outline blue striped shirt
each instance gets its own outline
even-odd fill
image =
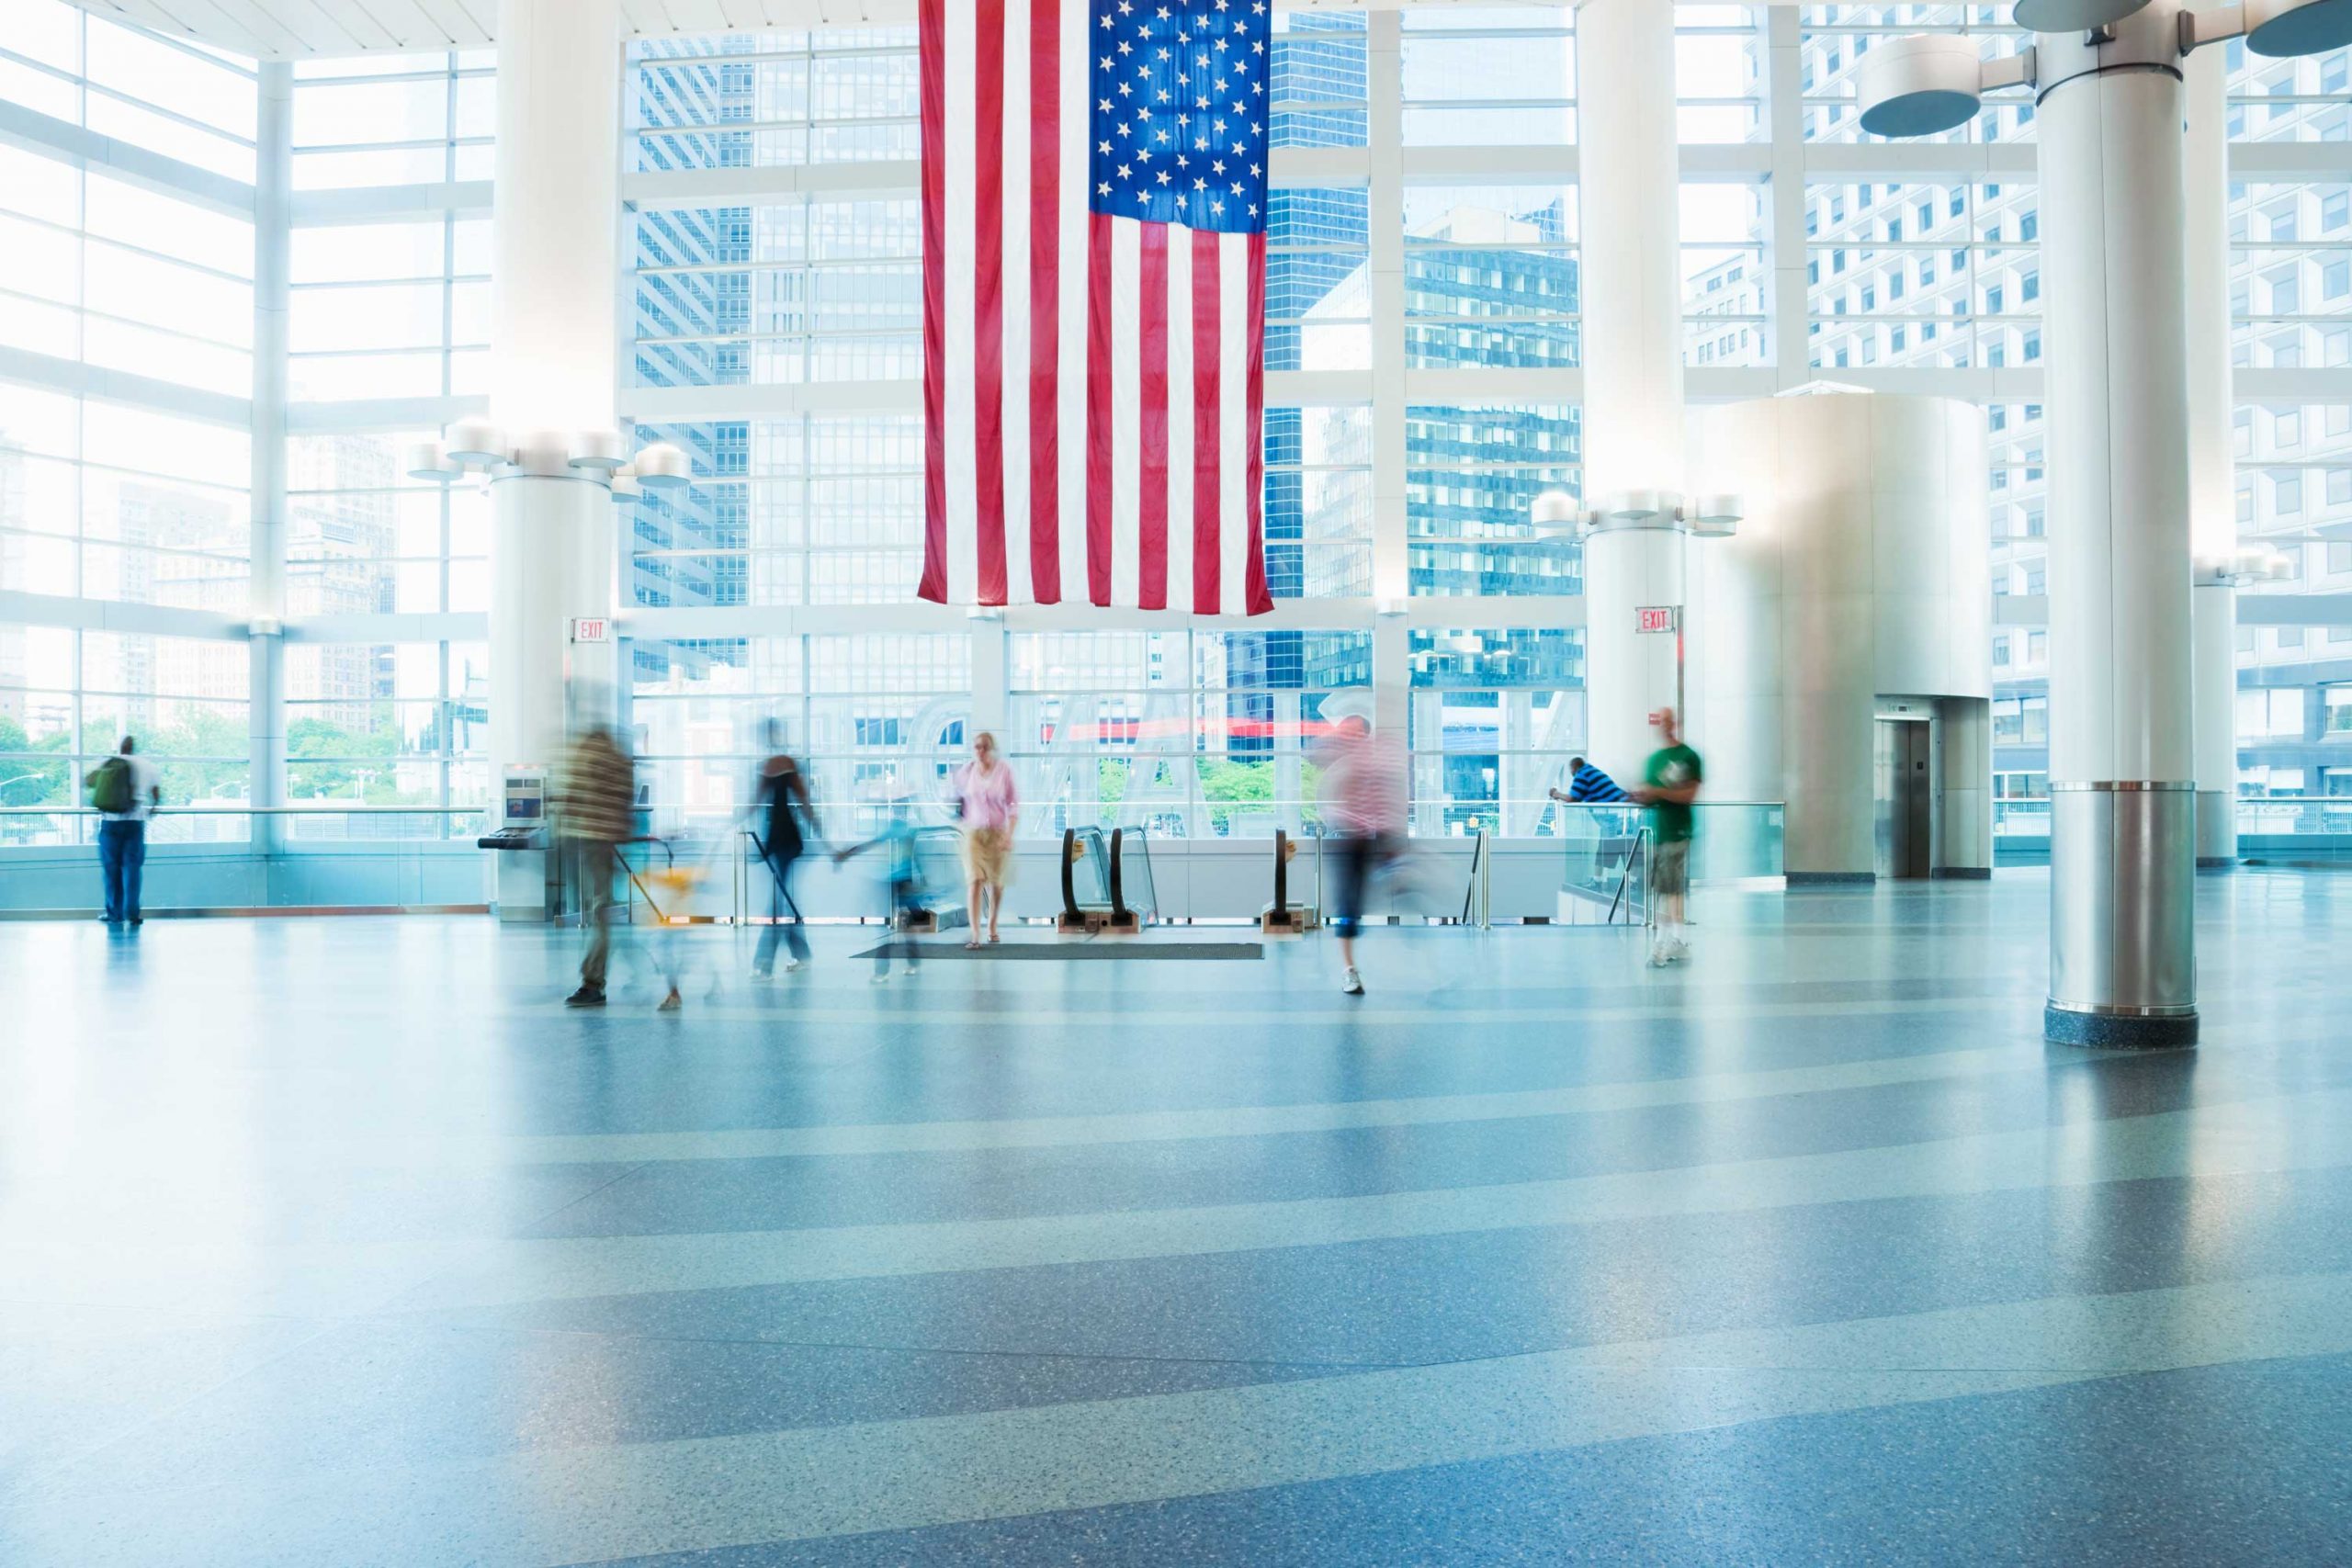
[[[1579,803],[1624,803],[1629,798],[1609,775],[1586,761],[1574,769],[1567,793],[1570,801]]]

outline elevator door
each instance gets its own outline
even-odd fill
[[[1928,722],[1881,719],[1876,722],[1874,751],[1875,871],[1880,878],[1928,878],[1932,873],[1932,806]]]

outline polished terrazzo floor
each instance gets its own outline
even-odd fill
[[[2199,885],[2207,1043],[2196,1053],[2095,1055],[2041,1043],[2043,882],[2029,872],[1984,885],[1702,897],[1695,964],[1650,972],[1631,933],[1589,929],[1378,931],[1366,940],[1367,998],[1340,996],[1328,943],[1287,943],[1250,963],[950,963],[871,987],[868,931],[820,931],[813,968],[757,985],[731,932],[695,931],[687,1008],[658,1016],[643,986],[599,1015],[564,1013],[575,936],[459,919],[152,922],[134,938],[86,924],[0,924],[0,1564],[48,1565],[1180,1563],[2325,1563],[2352,1556],[2352,876],[2246,873]]]

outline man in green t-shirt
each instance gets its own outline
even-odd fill
[[[1683,936],[1690,843],[1696,829],[1693,805],[1703,778],[1701,758],[1679,736],[1674,710],[1662,707],[1649,716],[1661,743],[1645,763],[1643,784],[1631,792],[1634,798],[1650,807],[1652,840],[1649,884],[1657,921],[1657,940],[1649,959],[1654,967],[1688,958],[1688,945]]]

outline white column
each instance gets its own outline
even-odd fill
[[[1401,162],[1401,17],[1391,9],[1367,16],[1369,101],[1367,209],[1372,334],[1373,591],[1376,606],[1402,607],[1409,594],[1405,296]],[[1408,728],[1410,635],[1403,615],[1384,612],[1376,616],[1373,642],[1374,724],[1401,743]]]
[[[2195,853],[2199,867],[2223,868],[2236,864],[2238,857],[2235,809],[2237,761],[2236,721],[2236,589],[2226,582],[2199,581],[2193,589],[2193,719],[2196,767]]]
[[[502,0],[498,7],[499,81],[492,239],[491,418],[522,456],[517,471],[494,482],[491,640],[492,788],[506,763],[553,763],[563,741],[567,672],[580,680],[579,696],[610,715],[616,673],[606,644],[570,669],[569,620],[610,615],[613,609],[614,506],[606,490],[567,468],[567,443],[574,434],[608,431],[615,424],[620,70],[617,0]]]
[[[970,733],[989,732],[996,738],[1000,752],[1035,744],[1035,735],[1015,738],[1011,731],[1008,631],[1002,618],[974,618],[969,621],[968,630],[972,701],[969,717]]]
[[[2193,722],[2197,792],[2196,850],[2199,865],[2228,865],[2236,859],[2235,592],[2215,569],[2234,555],[2237,535],[2234,504],[2231,320],[2229,284],[2226,54],[2221,47],[2206,47],[2186,61],[2187,123],[2185,214],[2189,432],[2190,546],[2194,569]]]
[[[2195,1040],[2193,769],[2190,704],[2188,413],[2182,90],[2175,0],[2158,0],[2113,27],[2114,41],[2086,45],[2081,35],[2041,35],[2041,178],[2047,331],[2051,524],[2052,983],[2044,1031],[2055,1041],[2125,1044],[2183,1044]]]
[[[1766,12],[1769,78],[1766,112],[1770,129],[1770,212],[1772,290],[1770,307],[1775,386],[1783,389],[1802,386],[1816,378],[1810,362],[1809,321],[1811,286],[1807,273],[1804,113],[1803,99],[1802,16],[1794,6],[1773,6]]]
[[[1684,489],[1685,456],[1673,7],[1652,0],[1588,0],[1577,12],[1578,216],[1583,382],[1582,446],[1585,503],[1603,508],[1630,492],[1658,492],[1669,506]],[[1584,543],[1589,742],[1594,761],[1621,781],[1634,779],[1653,745],[1646,716],[1679,701],[1677,636],[1636,631],[1636,608],[1684,604],[1684,536],[1662,515],[1640,522],[1605,524]]]
[[[251,493],[250,613],[255,621],[281,626],[286,613],[285,571],[287,509],[286,414],[291,170],[291,69],[283,62],[262,62],[258,68],[255,174]],[[257,807],[281,806],[286,798],[285,651],[282,632],[250,637],[249,800]],[[272,853],[283,840],[274,818],[254,818],[250,840],[258,852]]]

